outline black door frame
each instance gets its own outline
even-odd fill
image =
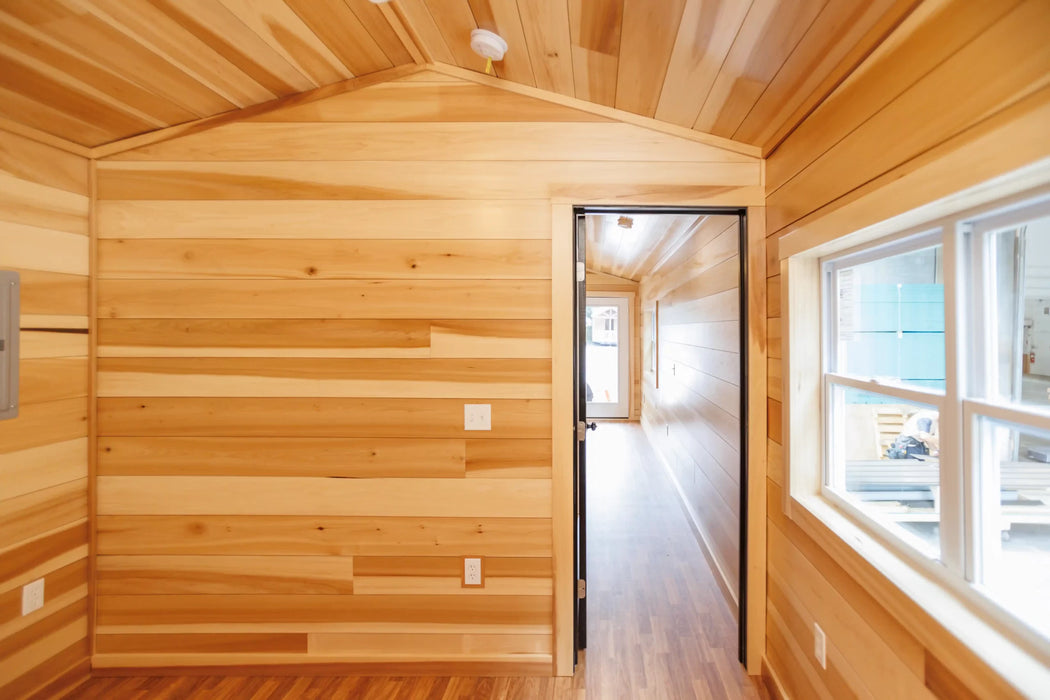
[[[611,214],[634,215],[657,214],[708,216],[719,215],[738,216],[739,229],[740,391],[740,491],[738,623],[738,661],[746,666],[747,646],[748,530],[748,422],[748,303],[748,220],[746,207],[621,206],[613,205],[573,206],[573,228],[574,272],[585,266],[586,238],[583,227],[584,217],[589,214]],[[586,457],[585,441],[580,441],[574,429],[574,468],[573,472],[575,585],[586,590]],[[573,335],[575,385],[574,416],[578,423],[586,418],[586,399],[583,389],[585,331],[583,317],[586,301],[586,281],[577,274],[575,280]],[[586,596],[576,595],[574,609],[574,668],[577,662],[579,650],[586,648]]]

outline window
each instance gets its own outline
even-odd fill
[[[786,252],[788,383],[786,398],[790,497],[803,505],[823,503],[957,595],[1010,636],[1045,655],[1050,649],[1050,418],[1050,194],[1044,191],[994,203],[898,231],[861,232],[836,247],[822,244],[813,251]]]

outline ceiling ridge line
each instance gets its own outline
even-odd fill
[[[616,108],[590,102],[577,98],[489,76],[467,69],[440,62],[433,62],[425,66],[425,68],[454,77],[553,103],[644,128],[728,151],[762,160],[761,147],[664,122]]]

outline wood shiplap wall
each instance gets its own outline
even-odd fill
[[[58,693],[88,677],[88,373],[89,161],[0,130],[0,266],[21,272],[20,407],[18,418],[0,421],[0,697],[16,699],[35,693]],[[21,616],[21,586],[40,577],[45,581],[45,607],[26,616]]]
[[[671,468],[708,553],[715,563],[716,575],[727,597],[736,601],[739,588],[740,467],[741,461],[740,428],[740,264],[739,225],[737,216],[709,216],[696,228],[659,272],[642,278],[643,348],[651,337],[654,305],[658,301],[658,358],[659,386],[651,370],[643,373],[643,424],[652,444]],[[652,367],[646,357],[644,367]]]
[[[565,627],[553,628],[556,536],[571,542],[568,519],[558,524],[552,465],[552,199],[753,203],[761,164],[752,158],[436,73],[424,73],[124,153],[99,162],[99,368],[98,667],[325,662],[458,666],[467,670],[550,673],[555,640],[569,638]],[[483,590],[460,588],[463,555],[485,555],[487,582]],[[492,432],[463,432],[464,403],[492,404]]]
[[[782,315],[777,238],[803,228],[820,237],[851,232],[961,190],[1050,155],[1050,43],[1050,5],[1039,0],[975,3],[964,0],[925,3],[867,62],[794,132],[767,162],[769,240],[768,319],[769,382],[767,662],[791,697],[822,698],[877,697],[1012,697],[1018,693],[913,603],[895,606],[908,612],[906,619],[896,616],[875,597],[872,587],[882,576],[846,547],[830,549],[834,534],[819,542],[783,514],[782,355]],[[812,657],[814,621],[827,632],[827,669],[822,669]]]

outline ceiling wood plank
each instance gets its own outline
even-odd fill
[[[619,62],[620,41],[624,0],[569,0],[570,37],[573,63],[575,97],[611,107],[615,106],[616,87]]]
[[[827,36],[806,37],[803,41],[808,56],[827,56],[812,63],[804,68],[805,80],[800,80],[798,86],[785,90],[782,75],[793,72],[792,62],[803,62],[796,51],[735,133],[734,138],[750,143],[761,144],[765,155],[769,153],[849,75],[921,4],[921,0],[883,0],[878,4],[886,6],[882,14],[866,12],[862,20],[852,26],[848,35],[843,36],[835,29],[829,34],[841,37],[829,51],[826,40]],[[824,24],[824,16],[835,1],[831,3],[815,24]]]
[[[751,5],[751,0],[723,0],[713,3],[706,0],[687,0],[655,114],[658,119],[691,128],[695,122]]]
[[[226,8],[213,0],[146,0],[200,39],[231,63],[250,76],[278,97],[312,89],[313,83],[273,49]]]
[[[91,121],[108,133],[134,133],[154,129],[156,124],[116,108],[98,98],[59,82],[53,78],[29,66],[15,62],[6,56],[0,54],[0,86],[29,99],[40,102],[65,114]],[[75,133],[58,134],[76,141]]]
[[[478,27],[496,33],[507,41],[508,50],[503,60],[494,64],[498,76],[512,81],[531,86],[535,86],[535,79],[516,0],[468,0]]]
[[[92,150],[92,158],[99,159],[145,145],[158,143],[181,136],[196,133],[225,124],[246,119],[279,109],[292,107],[353,91],[406,76],[419,71],[422,68],[413,64],[393,68],[329,85],[310,91],[276,99],[267,103],[256,105],[156,131],[120,140],[97,147]]]
[[[342,0],[284,0],[295,13],[320,39],[353,75],[361,75],[392,67],[393,64],[384,51],[365,28],[352,9]],[[385,24],[380,14],[379,20]]]
[[[90,149],[78,143],[58,137],[34,127],[30,127],[6,117],[0,116],[0,131],[5,131],[39,143],[54,147],[85,158],[90,158],[91,154]],[[4,98],[0,96],[0,102]]]
[[[0,12],[0,52],[13,60],[33,67],[63,83],[104,100],[111,106],[160,126],[195,118],[194,113],[121,77],[65,49],[61,45],[27,25],[8,15]]]
[[[101,143],[120,137],[120,133],[102,128],[99,124],[82,121],[53,106],[42,103],[16,92],[0,87],[0,113],[5,122],[11,122],[16,115],[19,121],[34,124],[30,129],[37,128],[62,140],[67,140],[85,148],[97,143]]]
[[[326,45],[283,0],[218,0],[223,5],[235,15],[279,54],[306,76],[317,86],[353,77],[352,73]]]
[[[394,7],[399,13],[407,28],[417,39],[417,44],[429,62],[433,61],[456,64],[456,59],[446,43],[443,35],[424,0],[395,0]]]
[[[429,52],[425,51],[418,37],[411,28],[396,7],[390,3],[375,5],[410,55],[416,64],[428,63],[432,61]]]
[[[732,135],[813,22],[827,0],[755,0],[748,13],[732,47],[694,125],[695,129],[728,137]]]
[[[470,49],[470,32],[478,27],[467,0],[425,0],[431,15],[443,38],[445,44],[455,59],[455,64],[468,70],[485,71],[486,61]]]
[[[418,62],[406,45],[411,43],[411,39],[406,35],[403,39],[381,10],[381,6],[365,0],[343,0],[371,39],[378,45],[384,54],[390,66]],[[361,70],[356,74],[364,74]]]
[[[571,97],[575,95],[567,0],[519,0],[518,6],[537,87],[546,90]]]
[[[653,117],[656,111],[670,58],[685,7],[685,0],[669,0],[657,3],[650,0],[624,0],[623,20],[615,107],[648,117]]]
[[[131,37],[214,91],[240,107],[273,99],[276,95],[218,53],[210,46],[150,3],[130,3],[125,0],[90,0],[90,4],[85,0],[84,9],[99,16]]]
[[[202,116],[234,108],[236,105],[193,78],[101,18],[63,5],[64,11],[60,17],[34,26],[38,31],[84,57],[162,95],[198,116]],[[26,4],[11,4],[3,7],[12,16],[33,26],[32,13],[25,12]],[[58,6],[54,0],[42,0],[42,4]]]

